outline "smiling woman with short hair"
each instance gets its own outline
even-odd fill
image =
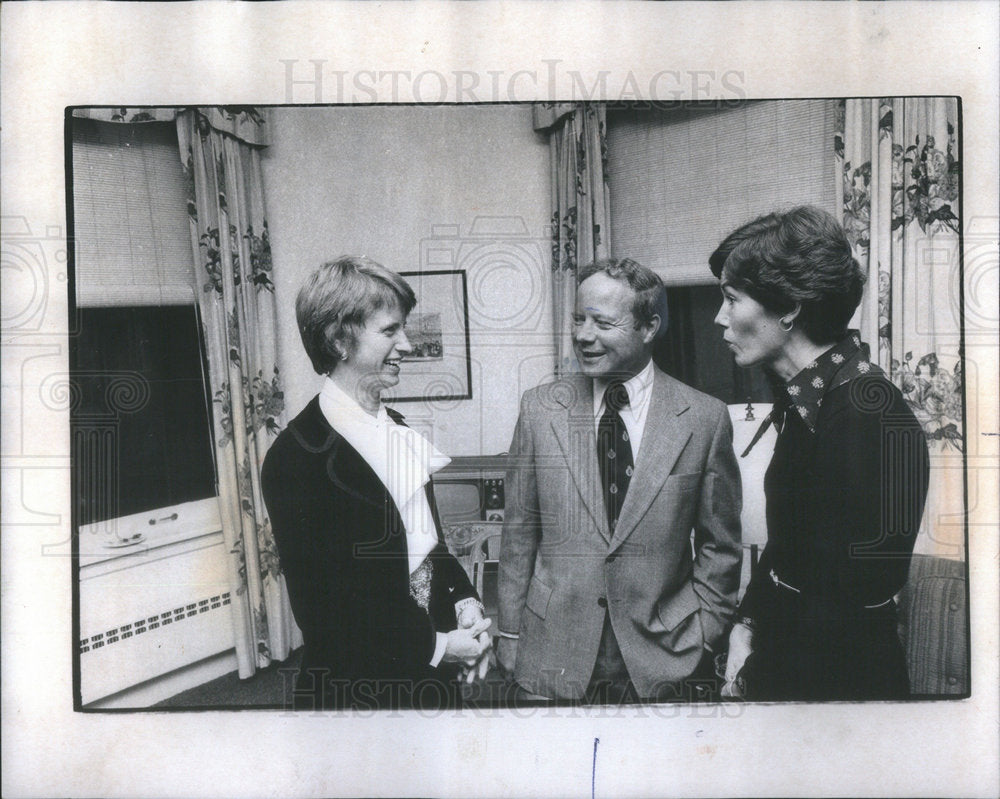
[[[295,618],[304,635],[305,650],[291,705],[302,708],[441,708],[458,704],[457,677],[485,675],[490,643],[482,606],[463,568],[444,546],[430,482],[431,475],[450,461],[422,436],[405,425],[401,415],[381,404],[381,391],[398,384],[403,358],[412,350],[405,332],[405,320],[417,301],[405,279],[366,257],[345,256],[323,265],[305,280],[295,306],[302,341],[316,372],[326,376],[322,390],[276,439],[263,464],[262,485]]]

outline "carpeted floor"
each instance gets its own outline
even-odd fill
[[[241,680],[235,671],[204,684],[180,693],[153,706],[157,708],[194,709],[205,708],[283,708],[286,692],[291,690],[302,653],[301,648],[292,653],[284,663],[273,663],[268,667],[258,671],[251,679]]]
[[[251,679],[241,680],[235,671],[157,703],[152,707],[182,710],[215,709],[284,709],[288,707],[286,700],[292,689],[302,654],[299,648],[283,663],[274,663],[265,669],[259,670]],[[464,697],[468,706],[483,707],[498,707],[506,704],[510,688],[494,667],[488,674],[486,680],[468,691]]]
[[[302,656],[302,649],[297,649],[284,663],[273,663],[265,669],[260,670],[248,680],[241,680],[235,671],[156,703],[153,707],[175,710],[219,710],[236,709],[283,710],[289,706],[286,700],[290,695]],[[484,681],[464,691],[464,701],[468,707],[489,708],[503,707],[508,704],[511,688],[495,668],[491,668]]]

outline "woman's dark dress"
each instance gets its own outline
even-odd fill
[[[891,699],[909,695],[906,663],[897,632],[895,596],[904,585],[923,510],[928,481],[928,455],[924,432],[898,389],[864,355],[857,335],[853,332],[776,392],[775,413],[780,429],[765,482],[768,541],[739,610],[754,623],[753,652],[744,668],[748,700]]]
[[[262,486],[295,619],[304,636],[304,654],[290,704],[297,709],[441,708],[458,705],[457,670],[450,663],[431,667],[437,632],[455,629],[455,602],[477,596],[466,573],[441,540],[428,557],[433,564],[428,608],[422,608],[410,592],[405,528],[389,492],[358,452],[326,421],[315,397],[275,440],[262,466]],[[428,490],[428,500],[437,522],[433,494]],[[402,424],[402,417],[389,409],[392,420]]]

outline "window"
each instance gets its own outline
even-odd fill
[[[74,508],[77,526],[116,530],[116,543],[131,536],[128,527],[177,518],[178,509],[201,518],[217,517],[210,409],[201,327],[194,301],[193,269],[184,180],[173,123],[115,124],[73,118],[71,126],[75,295],[78,333],[70,341],[70,362],[75,398],[71,414]]]
[[[736,368],[713,321],[721,301],[715,280],[708,268],[708,256],[730,231],[762,213],[801,204],[812,204],[835,211],[835,169],[833,150],[834,101],[817,100],[747,102],[734,107],[691,105],[669,109],[616,108],[608,111],[608,151],[612,222],[611,241],[615,256],[633,258],[655,270],[666,283],[670,319],[667,338],[659,343],[656,360],[668,373],[730,404],[771,401],[766,379],[759,371]]]
[[[117,124],[72,118],[72,142],[73,229],[75,248],[75,286],[77,307],[194,304],[193,269],[186,193],[174,123]]]
[[[74,369],[78,400],[74,414],[74,435],[78,523],[83,525],[205,499],[215,496],[210,424],[203,355],[198,333],[200,325],[193,305],[84,308],[79,312],[80,330],[74,346]]]
[[[716,285],[708,286],[672,286],[667,288],[668,317],[667,334],[655,343],[653,358],[658,367],[679,380],[729,404],[771,402],[770,389],[764,373],[759,368],[745,369],[737,366],[730,351],[723,341],[720,330],[713,321],[721,302],[721,293]]]

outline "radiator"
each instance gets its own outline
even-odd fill
[[[234,637],[231,616],[233,602],[226,571],[226,554],[221,531],[161,547],[141,548],[136,552],[80,565],[80,636],[77,647],[80,666],[80,701],[85,705],[234,648]]]

